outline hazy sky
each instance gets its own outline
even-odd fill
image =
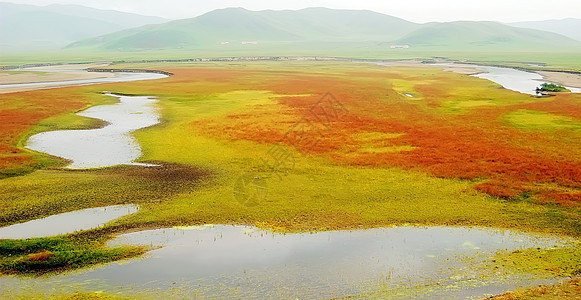
[[[435,21],[473,20],[486,20],[506,22],[517,21],[574,18],[581,18],[581,1],[577,0],[400,0],[396,1],[388,0],[256,0],[237,1],[229,0],[208,1],[182,0],[6,0],[0,2],[6,2],[43,5],[54,3],[71,4],[76,4],[105,9],[111,9],[147,15],[155,15],[173,19],[193,17],[218,8],[233,7],[242,7],[252,10],[279,9],[298,9],[308,7],[322,7],[352,9],[368,9],[420,23]]]

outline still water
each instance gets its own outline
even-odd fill
[[[155,248],[145,258],[110,264],[91,269],[53,276],[27,279],[13,276],[0,277],[0,284],[15,295],[20,293],[18,287],[26,287],[36,291],[103,291],[137,296],[162,297],[259,298],[328,298],[364,294],[384,297],[396,295],[385,289],[406,290],[404,297],[437,298],[461,298],[500,293],[513,288],[551,282],[544,278],[495,276],[489,271],[470,267],[500,250],[513,250],[534,247],[552,247],[564,242],[552,237],[519,233],[503,230],[457,227],[400,227],[347,231],[320,232],[309,234],[280,234],[245,226],[209,225],[150,230],[125,234],[117,237],[107,244],[111,247],[122,245],[142,245]]]
[[[22,239],[54,236],[64,234],[68,234],[83,230],[87,230],[100,227],[106,223],[126,215],[132,214],[138,211],[139,207],[135,205],[116,205],[104,207],[93,208],[75,211],[51,216],[44,218],[0,228],[0,239]]]

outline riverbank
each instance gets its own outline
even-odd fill
[[[560,85],[573,87],[577,88],[581,88],[581,74],[562,72],[540,71],[535,72],[539,74],[544,77],[545,81],[556,83]]]

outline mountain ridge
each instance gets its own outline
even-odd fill
[[[413,44],[419,46],[469,46],[476,47],[480,46],[499,47],[523,47],[546,46],[550,47],[555,44],[566,46],[578,46],[580,43],[565,36],[551,32],[508,26],[498,22],[488,21],[452,21],[454,22],[432,23],[425,24],[425,26],[398,40],[398,43],[404,43]]]
[[[64,5],[56,4],[41,6],[0,2],[0,26],[3,30],[0,36],[0,49],[10,51],[18,51],[24,49],[59,49],[77,40],[114,32],[132,27],[140,26],[146,24],[164,22],[168,20],[158,17],[144,16],[110,10],[101,10],[78,5]]]
[[[224,42],[231,42],[238,43],[246,41],[259,42],[290,42],[315,40],[336,41],[353,41],[380,40],[387,40],[412,31],[420,25],[402,19],[364,10],[335,10],[323,8],[310,8],[294,11],[289,10],[277,11],[272,10],[262,11],[252,11],[241,8],[228,8],[211,11],[198,17],[173,21],[155,26],[148,26],[136,29],[131,29],[78,42],[70,46],[79,47],[102,44],[101,48],[108,49],[139,49],[145,43],[139,43],[138,40],[151,39],[164,36],[164,40],[175,44],[158,43],[157,47],[184,45],[213,45]]]
[[[194,18],[170,21],[166,23],[135,28],[83,40],[71,44],[67,48],[84,48],[114,51],[131,51],[165,49],[223,49],[231,44],[272,45],[277,44],[283,46],[296,45],[300,44],[304,47],[315,47],[322,44],[361,44],[367,47],[380,47],[387,44],[409,47],[449,47],[482,49],[499,48],[526,49],[530,48],[549,49],[556,46],[563,47],[581,47],[581,43],[559,34],[531,29],[519,28],[496,22],[484,21],[462,21],[419,24],[376,12],[364,10],[340,10],[324,8],[309,8],[298,10],[274,10],[252,11],[237,7],[214,10]]]
[[[247,54],[258,49],[270,48],[269,53],[276,53],[282,50],[307,54],[314,48],[323,54],[328,50],[336,51],[375,49],[396,48],[484,50],[516,50],[568,48],[581,49],[581,42],[557,33],[486,21],[470,21],[436,22],[421,24],[369,10],[345,10],[314,7],[297,10],[269,10],[253,11],[238,7],[218,9],[193,18],[173,20],[131,14],[110,10],[101,10],[75,5],[54,4],[46,6],[38,6],[0,2],[0,26],[5,29],[0,37],[0,49],[34,48],[39,49],[51,48],[58,49],[63,48],[94,51],[138,51],[184,49],[218,51],[235,55],[241,51]]]
[[[581,41],[581,19],[575,18],[567,18],[563,19],[557,19],[536,21],[516,22],[507,24],[511,26],[525,28],[541,30],[557,33],[571,38],[576,40]]]

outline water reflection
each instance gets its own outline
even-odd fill
[[[122,235],[109,242],[109,246],[130,245],[144,245],[161,248],[151,251],[147,258],[134,260],[123,264],[112,264],[92,270],[27,281],[14,277],[0,278],[0,282],[7,286],[22,284],[33,285],[35,289],[52,289],[61,281],[79,288],[132,294],[149,292],[158,295],[179,291],[188,295],[195,294],[202,297],[235,298],[257,297],[262,298],[320,298],[341,297],[369,292],[381,286],[392,288],[433,285],[432,295],[443,293],[448,296],[482,296],[487,293],[500,293],[516,286],[547,282],[539,278],[506,277],[481,280],[481,272],[470,269],[470,263],[460,258],[478,255],[491,255],[499,250],[509,250],[533,247],[551,247],[562,242],[554,238],[489,229],[450,227],[402,227],[349,231],[320,232],[312,234],[277,234],[249,227],[220,225],[150,230]],[[462,284],[470,280],[475,281],[468,285]],[[447,286],[458,286],[451,291]]]
[[[66,130],[45,132],[34,135],[28,141],[26,147],[33,150],[46,153],[73,161],[67,168],[76,169],[82,169],[106,167],[123,164],[130,164],[141,156],[141,149],[137,141],[129,134],[133,131],[160,123],[158,115],[153,105],[157,100],[150,97],[136,97],[109,95],[119,98],[120,104],[96,106],[79,113],[77,115],[104,120],[110,124],[102,128],[87,130]]]
[[[41,237],[46,237],[72,233],[82,230],[87,230],[100,227],[106,223],[121,217],[127,215],[137,212],[139,207],[135,205],[115,205],[105,207],[85,209],[61,214],[27,222],[0,228],[0,239],[21,239]]]

